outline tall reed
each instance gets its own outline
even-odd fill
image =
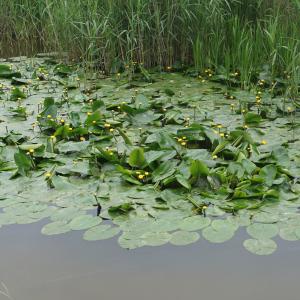
[[[222,66],[229,72],[236,69],[241,70],[243,86],[248,84],[252,73],[267,65],[274,78],[279,73],[285,71],[291,73],[292,80],[297,81],[300,47],[300,0],[141,0],[0,0],[0,56],[4,57],[16,55],[33,55],[39,52],[52,51],[67,51],[72,58],[95,63],[108,71],[119,60],[127,62],[134,61],[142,62],[147,66],[168,66],[178,62],[189,65],[193,65],[197,68],[212,67],[216,68]]]

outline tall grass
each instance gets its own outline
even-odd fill
[[[297,80],[300,48],[300,0],[130,0],[0,0],[0,56],[29,55],[47,51],[67,51],[71,57],[88,62],[92,62],[108,71],[119,60],[127,62],[134,61],[142,62],[147,66],[168,66],[177,62],[193,65],[198,69],[223,66],[229,72],[236,69],[241,70],[243,86],[248,84],[252,73],[268,65],[273,76],[284,71],[291,73],[292,80]]]

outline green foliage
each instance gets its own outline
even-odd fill
[[[254,0],[250,3],[243,1],[212,1],[200,0],[184,1],[180,0],[166,1],[153,0],[132,1],[88,0],[83,2],[79,0],[57,1],[38,0],[24,1],[19,6],[19,0],[1,1],[0,29],[2,27],[0,56],[8,56],[57,50],[61,53],[69,52],[72,57],[83,59],[87,67],[100,67],[113,73],[122,72],[131,79],[135,73],[139,73],[148,81],[152,81],[150,74],[146,71],[145,67],[159,66],[169,71],[185,70],[190,64],[196,67],[196,74],[207,66],[220,73],[213,79],[223,81],[230,85],[249,86],[253,79],[258,77],[266,79],[270,82],[276,78],[280,72],[287,71],[290,75],[288,81],[292,84],[294,91],[299,83],[299,26],[300,22],[298,1]],[[62,64],[56,67],[56,75],[65,76],[71,72],[69,66]],[[3,76],[17,76],[4,69]],[[235,77],[231,75],[237,70],[241,72]],[[55,59],[56,54],[52,53]]]
[[[196,178],[200,176],[207,176],[209,174],[209,170],[205,163],[199,160],[195,160],[193,161],[192,162],[190,168],[191,175]]]
[[[143,167],[145,164],[145,159],[144,152],[143,148],[138,148],[136,149],[135,149],[130,153],[128,162],[131,167],[143,168]]]
[[[145,246],[156,246],[168,243],[175,245],[186,245],[197,241],[201,235],[210,242],[221,243],[231,239],[239,228],[244,226],[251,238],[244,243],[245,248],[256,254],[269,254],[276,250],[276,243],[270,239],[278,235],[284,239],[293,241],[300,240],[300,221],[298,209],[300,205],[299,156],[299,111],[290,107],[292,100],[275,94],[260,85],[249,91],[208,82],[174,73],[151,73],[151,84],[142,80],[129,81],[120,75],[98,79],[99,72],[82,75],[82,69],[74,66],[69,69],[44,57],[35,59],[19,58],[12,65],[13,70],[19,69],[24,77],[19,80],[0,79],[1,124],[0,129],[0,225],[32,223],[47,218],[53,222],[43,227],[42,233],[49,235],[65,233],[74,230],[84,230],[83,237],[87,240],[101,240],[114,237],[121,232],[118,242],[123,248],[130,249]],[[12,98],[17,87],[25,91],[22,106]],[[26,107],[26,118],[16,118],[17,109]],[[207,72],[206,78],[217,76],[211,68]],[[66,82],[75,81],[72,89],[68,89]],[[278,104],[281,100],[287,105],[278,110]],[[172,96],[165,94],[166,88],[175,92]],[[110,224],[100,224],[103,220],[109,220]]]

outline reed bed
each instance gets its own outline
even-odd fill
[[[252,73],[268,68],[274,76],[287,71],[296,85],[299,80],[300,51],[300,0],[150,0],[4,0],[0,0],[0,57],[22,55],[34,55],[39,52],[56,51],[67,52],[71,58],[91,63],[108,71],[119,62],[141,62],[147,67],[164,67],[176,64],[193,66],[197,69],[222,67],[228,72],[238,69],[241,73],[243,85],[247,85],[251,80]]]

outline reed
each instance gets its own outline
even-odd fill
[[[108,71],[117,63],[135,61],[142,62],[148,67],[173,65],[177,62],[187,65],[192,65],[199,69],[206,67],[216,68],[223,67],[229,72],[235,69],[241,70],[243,86],[248,86],[251,74],[268,67],[275,78],[281,72],[286,71],[291,74],[291,82],[296,85],[299,79],[300,27],[300,0],[294,0],[154,0],[9,0],[0,0],[0,56],[5,57],[17,55],[34,55],[39,52],[52,51],[67,51],[71,57],[100,67]]]

